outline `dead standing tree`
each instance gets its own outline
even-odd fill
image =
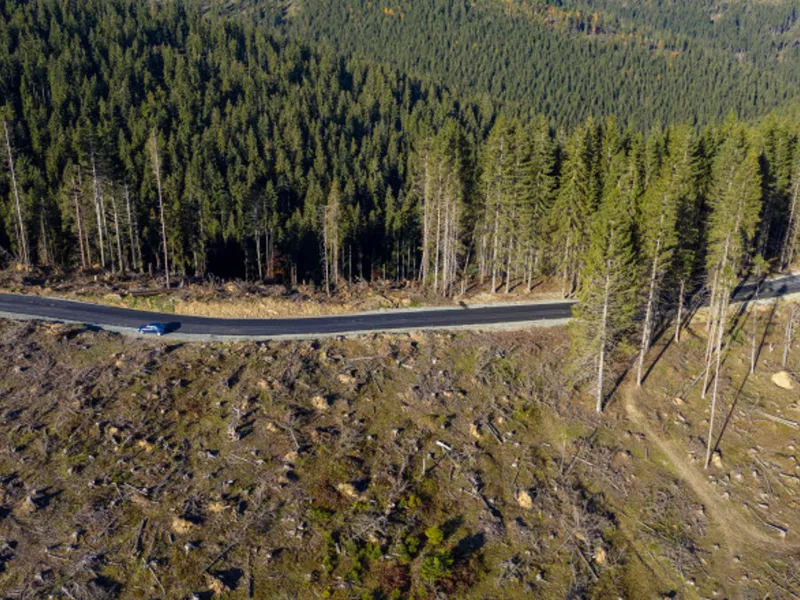
[[[782,368],[785,369],[787,364],[793,341],[793,334],[797,303],[792,302],[789,317],[785,330],[784,343],[784,349],[782,359]]]
[[[165,277],[166,287],[170,288],[170,277],[168,251],[168,245],[166,229],[162,189],[161,174],[161,168],[159,159],[158,148],[157,130],[154,128],[151,138],[151,155],[153,172],[156,178],[160,220],[161,222],[161,233],[164,259]]]
[[[733,131],[723,145],[714,168],[712,189],[710,199],[712,211],[710,218],[709,238],[708,271],[712,275],[711,298],[709,309],[709,333],[702,396],[707,392],[712,366],[714,371],[714,377],[705,462],[705,469],[710,464],[713,441],[714,421],[718,396],[723,341],[726,332],[728,311],[732,290],[736,283],[759,219],[761,196],[758,155],[750,145],[743,127]]]
[[[9,167],[12,183],[13,192],[15,200],[16,225],[20,256],[26,270],[30,268],[30,255],[19,193],[12,148],[7,120],[4,118],[3,123]]]

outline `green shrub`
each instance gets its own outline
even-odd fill
[[[449,552],[442,552],[440,553],[430,554],[424,558],[420,569],[420,573],[423,579],[432,582],[438,581],[450,575],[450,568],[454,562]]]
[[[420,539],[414,535],[410,535],[403,541],[399,542],[397,551],[402,562],[406,564],[412,561],[414,557],[418,554],[420,545]]]
[[[328,522],[334,514],[332,510],[322,506],[313,506],[308,510],[308,520],[315,524],[323,524]]]
[[[444,538],[444,534],[442,530],[438,526],[434,525],[427,529],[425,532],[429,545],[433,547],[439,546],[443,542]]]

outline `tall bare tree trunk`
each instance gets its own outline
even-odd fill
[[[117,249],[119,269],[121,273],[125,272],[124,256],[122,246],[122,242],[120,233],[118,212],[116,199],[113,195],[111,199],[113,210],[113,214],[115,230],[115,234],[117,245]]]
[[[103,224],[104,220],[102,215],[100,201],[99,185],[96,168],[95,156],[92,150],[91,157],[93,184],[94,202],[95,206],[98,232],[100,256],[101,258],[101,268],[105,269],[105,248],[103,232]]]
[[[570,271],[569,258],[571,246],[571,238],[572,232],[568,230],[565,246],[562,275],[563,280],[562,289],[562,296],[566,298],[571,294],[570,275]]]
[[[449,203],[449,198],[444,193],[443,204],[442,235],[441,273],[440,282],[441,287],[440,290],[441,295],[447,296],[449,272],[449,212],[450,208]]]
[[[107,220],[107,214],[105,203],[105,196],[101,190],[100,199],[100,204],[104,238],[106,241],[109,258],[112,272],[115,272],[114,257],[114,250],[109,231]]]
[[[75,212],[75,217],[77,229],[77,235],[79,242],[79,246],[81,262],[81,268],[86,270],[87,264],[87,258],[84,243],[83,234],[82,219],[79,202],[79,191],[75,183],[75,179],[73,175],[72,179],[73,197]]]
[[[424,159],[424,164],[422,188],[423,214],[423,235],[422,246],[421,279],[426,286],[429,277],[430,259],[431,235],[431,213],[432,209],[431,204],[430,184],[429,161],[429,153],[427,150]]]
[[[436,293],[438,291],[439,281],[439,271],[441,243],[441,186],[437,194],[436,213],[435,253],[434,254],[434,283],[433,288]]]
[[[41,210],[39,214],[40,230],[40,239],[41,251],[40,264],[50,265],[50,251],[47,233],[47,229],[44,218],[44,210]]]
[[[661,237],[659,234],[656,245],[652,266],[647,303],[641,343],[638,362],[636,383],[637,387],[641,387],[643,371],[643,367],[646,354],[649,349],[651,342],[653,314],[655,307],[655,299],[657,287],[659,256],[661,245]]]
[[[713,445],[713,436],[715,413],[718,394],[722,344],[727,317],[728,302],[727,298],[723,298],[720,308],[719,322],[717,326],[715,361],[715,373],[711,407],[709,422],[709,428],[704,468],[708,468],[711,458],[711,453]]]
[[[510,294],[510,285],[512,277],[512,269],[513,239],[509,239],[511,240],[507,240],[508,245],[506,248],[507,257],[506,255],[505,275],[504,294]]]
[[[338,223],[338,214],[334,230],[333,239],[334,241],[331,261],[333,285],[338,289],[339,285],[339,245],[340,243]]]
[[[793,338],[793,332],[795,316],[796,304],[792,302],[789,319],[785,330],[784,349],[782,359],[782,368],[785,368],[788,361],[788,357],[792,346]]]
[[[782,270],[786,270],[794,259],[796,250],[795,245],[795,239],[797,235],[798,220],[800,220],[800,166],[797,167],[796,172],[797,180],[793,183],[792,194],[792,199],[788,216],[788,220],[781,250],[780,264]]]
[[[701,390],[701,398],[705,398],[708,388],[711,370],[711,365],[713,361],[716,336],[719,325],[718,320],[722,318],[716,314],[718,310],[716,304],[716,300],[714,300],[715,304],[712,304],[709,308],[713,315],[710,325],[705,360],[705,367],[703,383]]]
[[[152,136],[153,152],[153,168],[157,183],[157,187],[161,225],[161,230],[163,249],[166,286],[168,289],[170,286],[170,275],[168,253],[168,246],[165,221],[160,169],[157,136],[155,129]]]
[[[324,278],[326,295],[330,297],[331,295],[330,271],[329,258],[329,242],[328,235],[329,237],[327,219],[323,228],[323,245],[322,252],[323,258]]]
[[[254,237],[256,248],[257,268],[259,282],[263,280],[263,270],[261,250],[260,237],[257,230],[256,231]]]
[[[497,268],[499,248],[499,202],[496,201],[494,220],[493,244],[492,257],[492,263],[491,267],[492,271],[492,286],[491,293],[495,294],[497,287],[497,280],[498,268]]]
[[[141,249],[138,239],[138,228],[132,215],[129,191],[127,182],[124,187],[126,202],[126,206],[129,230],[129,235],[131,247],[131,254],[133,269],[136,270],[140,270],[142,266]],[[138,252],[138,263],[137,260],[137,250]]]
[[[4,118],[3,123],[6,143],[9,167],[11,175],[13,192],[14,192],[18,234],[18,239],[20,246],[21,257],[26,270],[30,269],[30,255],[24,221],[22,214],[21,200],[19,194],[12,149],[7,122]]]
[[[481,225],[480,246],[479,278],[480,284],[484,285],[487,274],[487,264],[488,242],[488,237],[485,226]]]
[[[680,338],[682,325],[682,314],[684,302],[685,288],[685,279],[681,278],[680,282],[677,317],[676,319],[675,340],[676,342],[680,342]]]
[[[714,280],[714,286],[712,290],[711,321],[711,330],[709,333],[709,343],[707,347],[706,364],[701,398],[705,398],[707,391],[712,359],[713,359],[713,346],[715,337],[715,333],[720,327],[724,328],[727,316],[726,312],[729,299],[729,290],[725,289],[721,280],[725,268],[727,264],[730,242],[730,234],[726,241],[722,258],[715,271]],[[715,299],[718,307],[715,314],[714,305]],[[738,231],[738,220],[737,218],[736,226],[733,231]],[[717,335],[723,335],[723,331]]]
[[[604,297],[603,309],[600,327],[600,345],[598,361],[598,378],[596,394],[596,412],[601,414],[603,407],[604,362],[605,360],[606,338],[606,330],[607,326],[610,285],[610,274],[607,273],[605,278]]]

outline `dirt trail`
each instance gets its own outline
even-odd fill
[[[635,393],[627,387],[622,390],[624,406],[629,417],[658,449],[668,461],[679,477],[688,484],[704,505],[705,509],[718,526],[730,549],[745,545],[756,546],[783,551],[797,549],[800,545],[779,539],[765,530],[752,524],[749,518],[734,506],[720,498],[718,492],[708,481],[703,472],[689,464],[684,458],[685,454],[674,447],[672,443],[661,438],[653,429],[636,405]]]

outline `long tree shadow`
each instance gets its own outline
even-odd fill
[[[727,332],[727,341],[721,351],[720,360],[720,369],[724,366],[731,351],[732,342],[738,333],[743,329],[747,322],[748,307],[755,297],[755,287],[749,288],[741,281],[739,285],[732,294],[732,298],[739,303],[737,309],[736,313],[730,321],[730,326]],[[715,377],[715,369],[712,368],[707,385],[710,387]],[[749,295],[745,296],[743,290],[750,289]]]
[[[638,360],[638,352],[632,358],[623,370],[614,381],[613,385],[608,393],[604,395],[602,404],[604,409],[610,405],[616,393],[626,377],[635,366]],[[651,349],[657,345],[666,332],[671,329],[672,320],[666,317],[655,332],[650,347]],[[661,348],[657,357],[648,367],[643,378],[643,383],[654,367],[672,343],[675,338],[671,337]]]
[[[718,436],[713,448],[713,452],[717,452],[718,450],[724,434],[731,420],[740,398],[744,387],[749,377],[750,373],[748,370],[737,391]]]
[[[616,378],[611,388],[607,393],[603,395],[601,406],[602,410],[606,410],[610,405],[611,406],[615,398],[616,393],[628,374],[636,363],[638,354],[631,359],[622,371]]]
[[[772,303],[770,312],[766,323],[763,327],[761,339],[757,347],[754,364],[757,365],[764,345],[765,344],[769,329],[773,321],[777,311],[778,305],[778,300]]]
[[[644,383],[649,377],[656,364],[658,363],[674,341],[674,336],[670,336],[666,343],[662,345],[656,358],[650,362],[645,371],[642,378],[642,383]],[[655,346],[670,328],[668,319],[657,332],[651,345],[651,348]]]
[[[750,302],[743,302],[739,307],[735,315],[731,321],[731,325],[727,334],[728,341],[724,345],[720,359],[720,369],[725,366],[728,357],[730,356],[732,343],[736,336],[743,328],[746,324],[747,320],[747,307]],[[712,369],[709,379],[709,385],[713,382],[715,375]]]
[[[682,315],[681,321],[678,325],[683,331],[688,326],[704,303],[706,297],[705,290],[701,290],[691,296],[689,302],[686,307],[685,315]],[[667,343],[662,346],[658,354],[654,360],[650,362],[643,376],[642,382],[647,380],[655,367],[675,340],[673,335]],[[670,328],[672,320],[666,318],[660,329],[654,336],[651,348],[655,346]]]

